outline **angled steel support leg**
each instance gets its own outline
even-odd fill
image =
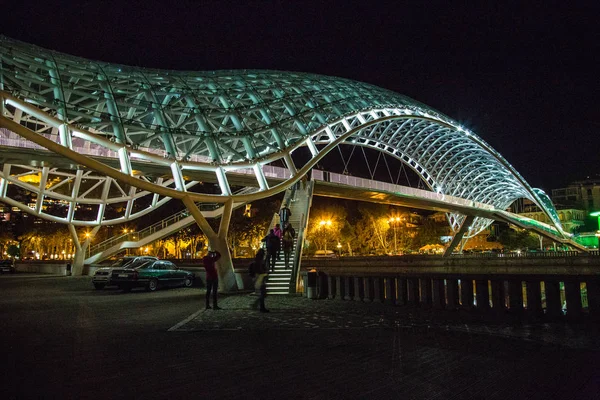
[[[228,292],[237,290],[238,288],[233,268],[233,264],[227,243],[227,233],[232,211],[232,206],[233,202],[230,198],[224,205],[225,208],[222,216],[219,233],[215,233],[197,206],[188,196],[184,196],[182,200],[184,204],[200,228],[207,237],[211,248],[217,251],[221,254],[221,259],[217,262],[219,279],[220,290]]]
[[[79,276],[83,274],[84,263],[86,252],[90,245],[92,240],[99,230],[101,225],[95,226],[90,232],[90,234],[83,243],[81,243],[77,234],[75,226],[73,224],[69,224],[68,227],[73,242],[75,246],[75,253],[72,266],[72,276]]]
[[[463,222],[460,228],[453,238],[449,246],[444,253],[444,257],[450,256],[455,247],[461,242],[465,233],[474,220],[474,216],[467,216]]]

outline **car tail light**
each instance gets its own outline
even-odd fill
[[[138,278],[138,272],[139,271],[135,270],[133,272],[133,280],[137,280]]]

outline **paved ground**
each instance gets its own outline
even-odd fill
[[[266,300],[271,313],[261,314],[248,308],[253,299],[250,295],[221,296],[222,310],[201,310],[203,289],[168,289],[153,293],[137,292],[125,294],[117,290],[93,291],[87,278],[17,276],[0,278],[0,340],[4,362],[0,382],[5,398],[247,398],[252,397],[314,399],[337,398],[468,399],[600,399],[600,371],[597,326],[531,325],[518,326],[482,324],[465,319],[463,315],[386,307],[382,305],[324,300],[315,301],[293,296],[271,297]]]
[[[392,307],[379,303],[367,303],[348,301],[326,300],[312,300],[293,295],[287,296],[272,296],[267,299],[267,305],[272,311],[266,315],[251,310],[256,297],[252,294],[247,295],[221,296],[220,306],[225,310],[200,310],[176,326],[172,327],[172,331],[182,331],[262,329],[278,330],[311,329],[384,329],[397,331],[444,332],[443,331],[509,338],[557,345],[573,348],[600,350],[600,325],[590,323],[582,324],[548,323],[480,322],[476,316],[470,316],[464,313]]]

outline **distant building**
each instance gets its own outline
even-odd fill
[[[565,188],[553,189],[551,197],[557,208],[573,208],[585,210],[586,215],[594,211],[600,210],[600,175],[590,176],[583,180],[572,182]]]
[[[587,217],[591,212],[600,210],[600,174],[593,177],[587,177],[583,180],[572,182],[566,188],[553,189],[551,197],[556,209],[563,228],[567,232],[573,232],[574,229],[585,225],[585,221]],[[551,224],[551,222],[545,214],[541,212],[537,206],[531,201],[527,199],[520,199],[511,207],[512,211],[524,216],[546,223]]]

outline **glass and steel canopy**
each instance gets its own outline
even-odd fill
[[[186,191],[186,170],[204,170],[214,172],[222,190],[221,196],[232,196],[227,180],[227,172],[252,168],[262,192],[268,192],[261,166],[280,159],[284,161],[292,177],[312,166],[295,165],[291,155],[300,146],[308,146],[316,160],[332,147],[320,146],[335,143],[369,147],[396,157],[416,172],[432,191],[490,205],[505,211],[517,198],[528,198],[539,206],[561,231],[560,222],[552,204],[541,190],[532,188],[508,162],[481,138],[445,115],[408,97],[368,84],[340,78],[305,73],[259,70],[208,71],[199,72],[147,69],[88,60],[41,48],[0,36],[0,89],[70,125],[66,130],[48,125],[35,116],[20,114],[7,105],[6,112],[14,121],[69,148],[87,145],[110,147],[109,142],[122,147],[116,151],[122,173],[132,175],[131,159],[138,151],[156,155],[168,161],[174,177],[168,182],[179,190]],[[492,220],[476,218],[467,236],[472,236],[486,227]],[[455,230],[460,226],[464,216],[452,213],[448,219]],[[70,134],[76,126],[92,135]]]

